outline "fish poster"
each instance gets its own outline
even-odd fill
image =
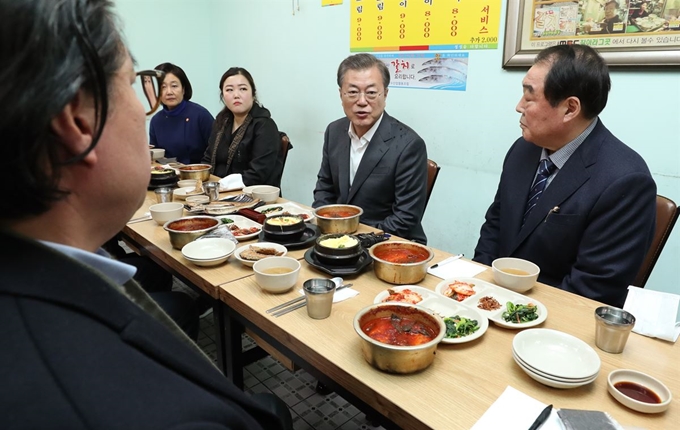
[[[390,71],[391,79],[389,87],[458,91],[466,91],[469,52],[423,53],[400,53],[373,53],[376,57],[385,63]]]

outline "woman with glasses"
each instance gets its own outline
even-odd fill
[[[213,167],[212,173],[220,177],[239,172],[245,185],[267,185],[280,186],[283,164],[280,156],[281,148],[281,141],[277,125],[272,119],[269,111],[258,102],[255,84],[251,75],[247,70],[239,67],[232,67],[224,73],[220,80],[219,86],[222,100],[225,106],[217,116],[210,138],[209,145],[203,157],[203,163],[210,163]]]
[[[149,140],[151,144],[164,149],[166,158],[176,158],[179,163],[190,164],[200,162],[208,143],[214,119],[210,112],[202,106],[190,101],[192,94],[192,87],[183,69],[171,63],[162,63],[155,68],[165,73],[160,82],[160,102],[164,108],[151,119],[149,134]],[[153,99],[146,90],[149,84],[145,81],[145,93],[151,104]]]

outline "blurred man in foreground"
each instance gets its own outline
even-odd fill
[[[98,248],[121,229],[143,201],[149,178],[149,158],[145,127],[145,112],[132,86],[136,75],[107,0],[0,0],[0,14],[5,22],[0,31],[0,98],[4,104],[0,122],[0,139],[7,177],[15,181],[0,202],[0,350],[0,428],[136,429],[201,428],[221,429],[286,428],[283,423],[291,424],[287,409],[280,419],[272,410],[281,403],[250,398],[231,384],[132,279],[134,268],[107,258]]]
[[[523,95],[517,106],[523,136],[514,143],[506,155],[496,196],[488,211],[475,252],[474,260],[490,265],[495,258],[511,256],[530,260],[541,268],[540,281],[580,295],[619,307],[623,306],[629,285],[633,282],[648,250],[654,233],[656,186],[643,159],[609,132],[598,117],[606,104],[611,84],[605,61],[592,48],[582,45],[559,45],[542,51],[522,82]]]
[[[313,207],[334,204],[349,204],[361,207],[364,211],[361,222],[389,233],[425,244],[427,240],[421,224],[427,197],[427,154],[424,141],[410,128],[384,112],[390,77],[386,64],[369,54],[356,54],[345,59],[339,66],[337,77],[341,101],[346,117],[336,120],[327,127],[324,137],[323,156],[314,195]]]

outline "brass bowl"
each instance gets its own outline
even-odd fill
[[[319,229],[322,234],[332,234],[336,233],[349,234],[356,232],[359,226],[360,218],[363,213],[363,209],[359,206],[340,204],[320,206],[313,211],[316,218],[316,222]]]
[[[426,246],[414,242],[400,241],[390,241],[379,243],[369,248],[369,253],[374,261],[374,271],[377,277],[382,280],[394,284],[415,284],[423,280],[427,273],[427,266],[434,256],[434,253]],[[394,254],[397,253],[414,257],[405,259],[401,262],[396,262],[386,255],[390,253]]]
[[[182,249],[183,246],[193,241],[215,229],[222,223],[215,218],[207,216],[192,216],[177,219],[166,222],[163,227],[169,234],[171,244],[176,249]]]
[[[354,318],[353,326],[362,340],[361,344],[362,354],[367,362],[378,369],[391,373],[407,374],[416,372],[427,368],[435,359],[437,345],[443,338],[447,330],[443,319],[435,315],[429,310],[421,306],[402,303],[381,303],[368,306],[359,311]],[[362,330],[362,326],[373,318],[390,317],[394,314],[404,317],[408,317],[430,328],[437,335],[430,341],[416,346],[401,346],[384,343],[370,337]]]
[[[199,179],[204,182],[210,180],[210,173],[211,165],[207,164],[190,164],[178,168],[180,175],[180,180],[191,179]]]

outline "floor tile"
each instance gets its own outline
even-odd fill
[[[297,373],[293,373],[286,369],[286,370],[264,381],[263,384],[282,400],[290,407],[295,405],[315,394],[314,387],[308,382],[303,379],[298,377]]]

